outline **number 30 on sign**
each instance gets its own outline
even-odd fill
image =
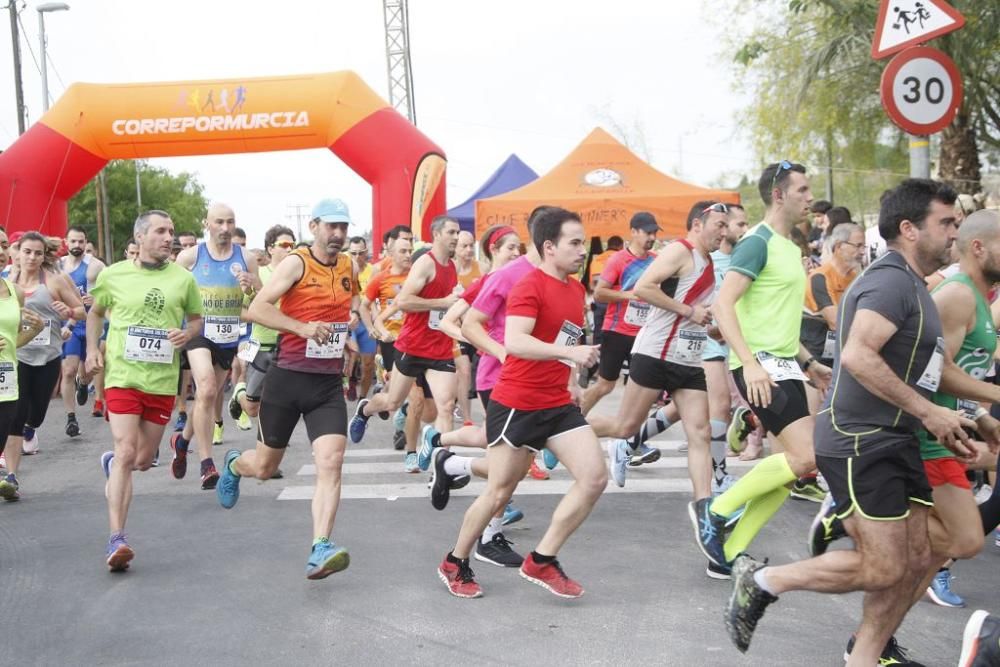
[[[894,57],[883,72],[881,83],[881,98],[883,106],[891,120],[902,129],[914,135],[929,135],[940,131],[951,123],[963,100],[963,86],[961,76],[951,58],[944,53],[931,47],[921,46],[906,49]]]

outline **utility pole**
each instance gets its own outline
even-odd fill
[[[138,215],[142,215],[143,209],[141,192],[140,173],[140,160],[134,160],[135,174],[136,190],[138,213]]]
[[[105,177],[103,168],[99,173],[97,187],[99,191],[99,198],[105,229],[104,239],[105,249],[105,263],[110,264],[117,260],[114,257],[114,247],[112,235],[112,227],[110,219]]]
[[[309,206],[304,204],[298,204],[296,205],[288,205],[287,208],[296,210],[294,214],[286,215],[286,218],[294,218],[296,222],[297,232],[296,237],[297,241],[303,241],[303,235],[302,220],[307,216],[303,212],[303,210],[308,210]]]
[[[25,132],[25,119],[26,115],[24,105],[24,100],[21,73],[21,60],[20,56],[18,23],[17,0],[10,0],[8,6],[10,21],[13,51],[13,57],[15,88],[15,95],[17,111],[18,129],[19,136]]]
[[[389,92],[389,101],[392,106],[416,125],[416,117],[412,68],[410,60],[410,44],[407,0],[383,0],[383,7]]]

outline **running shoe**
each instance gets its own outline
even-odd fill
[[[740,652],[744,653],[748,650],[757,624],[762,617],[767,607],[779,598],[762,589],[755,581],[754,574],[765,565],[742,553],[735,560],[732,567],[733,590],[728,602],[724,620],[726,628],[732,641]]]
[[[89,389],[87,384],[82,384],[77,376],[74,380],[76,389],[75,394],[76,402],[78,406],[84,406],[87,402],[89,395]]]
[[[158,446],[154,454],[153,458],[151,462],[151,467],[159,467],[159,462],[160,450]]]
[[[718,515],[710,510],[712,498],[705,498],[688,503],[688,514],[695,532],[697,544],[707,558],[718,566],[730,566],[725,557],[724,546],[724,535],[726,518]]]
[[[962,650],[960,656],[959,667],[990,667],[1000,664],[1000,619],[983,610],[978,610],[972,614],[966,624],[963,634]]]
[[[393,446],[396,451],[401,451],[405,449],[406,441],[406,437],[404,431],[395,431],[393,435]]]
[[[482,596],[482,591],[479,585],[475,580],[475,575],[470,566],[468,559],[463,559],[456,563],[450,562],[446,557],[439,566],[437,571],[439,577],[445,584],[452,595],[462,598],[477,598]]]
[[[182,479],[186,476],[188,445],[190,443],[184,442],[181,446],[182,436],[181,432],[175,432],[170,439],[170,448],[173,453],[171,468],[172,476],[176,479]]]
[[[243,382],[239,382],[234,388],[228,403],[228,410],[230,415],[234,420],[238,420],[243,412],[243,409],[238,399],[241,392],[245,392],[246,388],[246,384]]]
[[[236,422],[239,429],[243,431],[248,431],[252,429],[253,425],[251,419],[247,413],[241,411],[240,415]]]
[[[420,469],[426,471],[429,467],[434,454],[435,445],[434,444],[434,436],[440,436],[439,431],[432,425],[429,424],[424,426],[421,432],[421,438],[418,451],[418,462]]]
[[[103,473],[108,481],[110,477],[111,467],[114,455],[113,451],[105,451],[100,458],[100,463]],[[109,482],[106,481],[104,493],[106,499],[108,496],[108,486]]]
[[[792,486],[790,496],[794,498],[818,503],[822,503],[826,495],[826,491],[820,486],[816,478],[802,478],[796,481]]]
[[[678,448],[678,453],[685,454],[687,453],[689,449],[689,445],[687,441],[684,441]]]
[[[36,430],[26,426],[23,431],[22,453],[25,455],[32,455],[36,454],[40,451],[39,446],[39,439]]]
[[[322,539],[314,544],[306,568],[306,578],[313,580],[317,580],[325,578],[348,567],[350,563],[350,556],[346,549],[337,545],[326,539]]]
[[[548,471],[541,468],[537,465],[537,459],[532,459],[527,475],[533,479],[542,481],[550,479],[550,475]]]
[[[729,489],[737,481],[728,473],[723,476],[721,480],[716,478],[713,474],[712,485],[712,493],[713,497],[717,497]]]
[[[204,470],[201,476],[201,486],[202,490],[211,490],[216,488],[220,476],[214,464],[209,464]]]
[[[823,554],[832,542],[847,536],[842,520],[836,514],[835,504],[832,494],[826,494],[822,502],[821,507],[813,519],[809,530],[807,547],[810,556],[815,557]]]
[[[558,465],[559,461],[555,454],[547,448],[543,448],[543,459],[545,467],[549,470],[552,470]]]
[[[187,412],[179,412],[177,418],[175,422],[174,429],[175,432],[182,432],[185,427],[187,422],[188,416]]]
[[[651,447],[642,442],[637,452],[629,457],[628,465],[631,467],[637,467],[642,465],[657,462],[661,457],[662,453],[659,448]]]
[[[240,450],[235,449],[231,449],[225,454],[223,470],[215,487],[218,499],[223,508],[228,509],[233,508],[239,499],[240,491],[240,476],[231,471],[230,464],[241,455]]]
[[[368,403],[368,399],[361,399],[357,404],[355,412],[349,424],[349,433],[352,443],[356,444],[361,442],[364,437],[369,417],[364,415],[363,410]]]
[[[925,667],[923,663],[916,662],[908,657],[907,650],[899,645],[894,636],[891,636],[881,654],[879,662],[879,666],[906,667]],[[849,658],[855,643],[855,638],[853,634],[848,643],[843,657],[846,663]],[[983,665],[992,665],[997,663],[980,663]],[[966,663],[958,663],[964,667]]]
[[[518,522],[524,518],[524,514],[520,509],[513,505],[509,500],[505,507],[504,513],[502,521],[502,525],[509,525]]]
[[[710,578],[718,580],[731,580],[732,566],[720,566],[711,561],[708,561],[706,571],[706,575]]]
[[[608,447],[609,467],[610,475],[618,487],[624,487],[626,479],[626,472],[629,461],[630,448],[626,440],[620,439],[614,439],[609,442]]]
[[[76,437],[80,435],[80,427],[75,415],[68,415],[65,430],[66,435],[70,437]]]
[[[0,453],[0,470],[2,470],[6,468],[6,461],[4,453]]]
[[[964,599],[954,592],[951,587],[953,576],[949,568],[941,568],[934,577],[926,590],[926,592],[932,602],[943,607],[955,608],[964,607],[965,603]]]
[[[443,510],[449,502],[451,486],[454,476],[448,474],[445,470],[445,463],[447,459],[453,456],[452,452],[442,448],[435,449],[433,464],[431,471],[431,498],[432,506],[438,510]]]
[[[106,562],[111,572],[123,572],[127,570],[131,561],[134,557],[134,552],[127,543],[125,532],[118,532],[111,536],[108,543],[106,553]]]
[[[400,408],[396,410],[393,416],[393,421],[394,431],[401,432],[405,431],[405,427],[408,403],[404,402]]]
[[[416,452],[409,452],[405,454],[404,461],[404,468],[406,473],[417,473],[421,471],[419,466]]]
[[[731,451],[738,453],[742,451],[745,445],[745,441],[748,436],[754,429],[752,410],[743,406],[739,406],[735,410],[728,426],[726,436],[728,445]]]
[[[542,587],[560,597],[567,598],[580,598],[584,593],[584,589],[580,584],[567,576],[556,559],[544,564],[540,564],[535,561],[533,554],[529,554],[524,560],[519,571],[521,577],[533,583]]]
[[[92,413],[92,417],[104,417],[104,401],[100,399],[95,399],[93,406]]]
[[[223,439],[224,425],[219,423],[215,423],[213,431],[213,435],[212,442],[213,446],[218,446],[223,444]]]
[[[356,382],[352,376],[348,383],[348,387],[346,393],[346,397],[348,401],[358,401],[357,386]]]
[[[525,559],[511,548],[512,543],[501,533],[496,533],[490,541],[484,544],[481,539],[477,541],[473,556],[478,560],[501,567],[520,567]]]
[[[0,479],[0,496],[3,500],[11,502],[19,500],[19,484],[15,474],[13,473],[9,473],[2,479]]]

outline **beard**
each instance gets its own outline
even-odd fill
[[[84,249],[76,247],[68,249],[69,254],[75,257],[81,257],[84,253]]]

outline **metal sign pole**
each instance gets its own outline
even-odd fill
[[[909,135],[910,176],[914,178],[930,178],[930,155],[929,146],[930,142],[928,136]]]

